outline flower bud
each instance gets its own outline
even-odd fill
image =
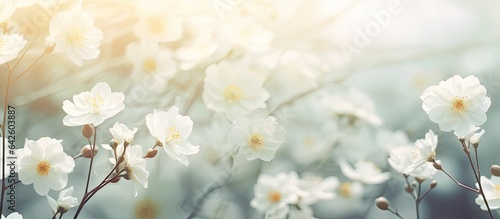
[[[87,158],[91,158],[96,155],[98,151],[98,147],[96,146],[95,145],[94,150],[92,154],[92,150],[90,146],[91,145],[87,145],[85,146],[81,149],[81,153],[83,157]]]
[[[441,164],[436,161],[434,162],[433,163],[434,168],[438,170],[442,170],[442,168]]]
[[[124,168],[125,172],[123,175],[123,179],[124,178],[127,180],[131,180],[132,178],[130,168],[127,166]]]
[[[87,124],[83,126],[81,131],[83,136],[88,139],[90,139],[92,136],[94,132],[94,127],[92,125],[88,124]]]
[[[430,188],[432,189],[436,187],[437,186],[437,182],[438,181],[434,180],[430,183]]]
[[[485,130],[483,129],[478,133],[473,134],[470,138],[470,143],[474,146],[472,147],[477,148],[479,145],[480,139],[483,134],[484,134]]]
[[[108,143],[111,148],[115,149],[117,146],[117,144],[115,140],[113,139],[108,142],[110,143]]]
[[[150,148],[149,150],[148,148],[145,158],[153,158],[157,155],[158,151],[156,148]]]
[[[120,176],[116,176],[112,178],[111,178],[110,182],[113,183],[118,183],[120,181],[121,177]]]
[[[384,197],[379,197],[375,199],[375,203],[378,208],[382,210],[388,210],[389,208],[389,204],[388,200]]]
[[[500,177],[500,166],[498,165],[492,165],[490,169],[491,174],[495,176]]]
[[[404,187],[404,188],[407,193],[412,193],[413,191],[413,187],[411,187],[407,185]]]
[[[45,48],[44,54],[51,54],[54,50],[56,46],[55,44],[52,44],[48,46]]]

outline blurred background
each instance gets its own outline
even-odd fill
[[[9,97],[9,104],[16,107],[16,148],[24,147],[24,139],[36,140],[45,136],[62,139],[66,153],[74,157],[86,143],[78,127],[66,127],[61,123],[65,114],[61,107],[63,102],[103,81],[108,83],[113,91],[125,93],[125,110],[99,126],[97,138],[100,144],[106,144],[112,137],[108,130],[117,121],[139,129],[133,142],[147,149],[154,145],[155,139],[149,134],[144,118],[155,109],[166,110],[175,105],[194,121],[194,129],[189,141],[200,146],[199,154],[189,156],[190,166],[186,167],[161,153],[154,159],[148,159],[149,187],[134,197],[131,183],[125,182],[106,186],[86,205],[80,218],[184,218],[195,209],[200,208],[196,218],[264,218],[249,204],[254,195],[253,188],[259,175],[293,171],[302,176],[310,174],[324,178],[335,175],[341,183],[334,199],[318,202],[312,206],[315,217],[332,219],[349,218],[379,219],[397,217],[375,207],[372,200],[384,195],[405,219],[416,218],[413,199],[404,190],[404,179],[387,164],[388,152],[380,133],[403,132],[411,144],[431,129],[439,136],[437,156],[449,172],[462,183],[474,187],[474,177],[459,143],[454,134],[440,131],[421,108],[420,95],[424,89],[454,75],[475,75],[487,89],[492,101],[479,151],[482,174],[489,178],[489,166],[500,163],[498,158],[500,137],[495,126],[499,125],[500,78],[498,57],[500,53],[500,2],[492,0],[477,2],[457,0],[277,0],[83,0],[81,4],[94,18],[95,26],[103,31],[99,57],[77,66],[63,53],[56,50],[36,63],[32,70],[13,84]],[[272,95],[266,102],[267,108],[287,130],[287,139],[271,162],[238,160],[231,179],[221,188],[211,193],[201,206],[195,206],[195,201],[209,186],[222,182],[227,173],[227,153],[232,149],[225,138],[232,124],[224,115],[206,108],[203,98],[205,69],[209,66],[224,60],[247,63],[258,68],[265,77],[264,88]],[[81,1],[19,0],[15,11],[8,23],[8,32],[21,33],[31,45],[14,73],[18,74],[30,66],[46,47],[47,26],[52,14],[68,10]],[[441,172],[433,177],[439,184],[421,203],[421,218],[487,218],[487,212],[481,211],[474,201],[476,195],[459,187]],[[376,163],[380,170],[392,172],[391,179],[379,185],[365,185],[359,195],[348,189],[352,181],[341,173],[338,162],[342,156],[352,165],[358,160],[366,159]],[[16,210],[28,218],[50,218],[52,214],[46,198],[36,195],[32,185],[18,184]],[[130,46],[158,33],[170,36],[158,42],[159,47],[170,55],[156,60],[155,65],[167,68],[169,77],[148,72],[144,64],[147,54],[130,50]],[[75,187],[74,196],[81,200],[89,161],[79,158],[67,184]],[[102,150],[96,157],[91,185],[97,185],[110,168],[107,151]],[[351,120],[347,121],[335,109],[346,105],[353,106]],[[5,92],[6,74],[0,74],[1,93]],[[72,209],[62,218],[71,218],[76,209]],[[0,72],[7,72],[7,66],[1,65]],[[58,192],[51,191],[50,196],[57,197]]]

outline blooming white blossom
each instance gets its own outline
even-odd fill
[[[251,200],[250,205],[255,208],[260,212],[264,213],[267,215],[272,215],[278,218],[283,218],[289,211],[288,203],[289,204],[297,203],[298,199],[297,190],[298,176],[294,171],[289,173],[280,173],[275,176],[265,174],[261,174],[258,179],[257,183],[254,188],[255,197]]]
[[[490,98],[486,96],[486,88],[480,84],[478,78],[472,75],[464,78],[460,76],[456,75],[447,80],[441,82],[436,86],[432,86],[426,89],[420,97],[423,102],[422,107],[429,116],[430,120],[438,124],[443,131],[453,131],[460,136],[467,134],[471,125],[478,126],[482,125],[487,120],[486,112],[491,104]]]
[[[57,201],[48,195],[46,196],[50,206],[51,206],[53,212],[57,212],[61,209],[65,212],[60,213],[64,213],[69,210],[69,209],[78,205],[78,199],[72,196],[71,196],[74,190],[73,186],[72,186],[68,188],[60,191]]]
[[[286,139],[286,130],[277,123],[275,117],[267,115],[267,112],[259,110],[248,115],[242,116],[235,121],[234,126],[230,131],[228,137],[230,142],[241,147],[240,149],[244,157],[248,160],[253,160],[258,158],[265,161],[271,161],[275,156],[276,152],[280,146]]]
[[[15,11],[16,9],[16,1],[12,0],[4,0],[0,1],[0,24],[1,24],[8,21],[9,19]]]
[[[120,92],[111,92],[109,85],[105,82],[100,82],[94,86],[90,92],[84,92],[73,96],[73,102],[66,100],[64,100],[62,108],[68,115],[64,117],[63,122],[65,126],[79,126],[87,124],[91,124],[97,126],[107,119],[117,114],[125,108],[123,101],[124,101],[124,94]]]
[[[263,88],[264,78],[261,74],[253,71],[247,64],[240,63],[234,63],[227,61],[222,61],[221,63],[211,65],[205,70],[206,75],[204,82],[203,100],[207,108],[216,112],[223,113],[232,121],[237,117],[258,108],[264,108],[267,106],[265,102],[270,96],[267,90]]]
[[[14,212],[10,214],[6,217],[5,218],[2,214],[1,216],[1,219],[23,219],[23,216],[17,212]]]
[[[500,177],[493,176],[489,179],[484,176],[481,176],[480,180],[483,191],[489,206],[492,210],[500,208]],[[478,196],[475,200],[476,204],[478,204],[482,210],[486,211],[488,210],[485,202],[482,196],[483,195],[478,195]],[[479,184],[477,182],[475,187],[479,188]]]
[[[189,162],[186,155],[191,155],[199,152],[199,146],[196,146],[186,141],[192,131],[193,123],[191,119],[187,116],[183,116],[179,114],[179,109],[175,106],[166,111],[168,112],[154,110],[154,112],[147,115],[146,118],[146,123],[151,135],[153,135],[161,145],[169,157],[180,162],[186,166],[188,166]]]
[[[408,173],[423,165],[428,162],[431,162],[435,160],[435,151],[437,146],[438,140],[438,136],[434,134],[433,130],[429,130],[429,132],[425,134],[425,138],[423,139],[419,139],[415,142],[415,146],[413,147],[412,152],[413,160],[411,165],[407,167],[403,172]]]
[[[111,128],[109,130],[111,133],[113,137],[113,139],[116,144],[120,144],[125,142],[130,143],[133,141],[135,133],[137,132],[137,128],[135,126],[133,130],[131,130],[125,125],[121,123],[115,123],[115,125]]]
[[[0,65],[1,65],[14,59],[18,57],[19,53],[24,47],[27,41],[25,40],[24,40],[23,36],[18,34],[14,34],[8,35],[9,34],[4,34],[0,32]]]
[[[413,151],[412,147],[404,146],[400,147],[393,148],[390,152],[390,157],[388,158],[388,162],[393,169],[397,172],[401,174],[406,174],[419,179],[426,179],[432,177],[438,170],[434,168],[433,164],[429,162],[421,166],[416,168],[410,172],[404,172],[413,162]]]
[[[66,186],[68,179],[68,174],[72,172],[75,165],[75,163],[72,157],[63,152],[63,148],[61,144],[62,140],[59,140],[47,137],[43,137],[36,141],[30,140],[27,139],[24,148],[17,153],[16,154],[20,160],[19,163],[18,177],[21,182],[26,185],[33,184],[35,191],[42,196],[47,195],[50,189],[57,190],[61,190]]]
[[[161,48],[158,43],[153,42],[144,40],[140,42],[134,42],[127,45],[126,50],[126,56],[129,61],[133,64],[132,71],[132,78],[138,82],[142,82],[145,76],[152,76],[156,80],[163,83],[158,83],[163,85],[177,73],[176,67],[176,63],[172,56],[173,56],[172,52],[169,49]]]
[[[124,157],[124,167],[126,171],[126,179],[132,180],[135,184],[134,191],[134,196],[138,196],[138,191],[141,186],[147,189],[148,185],[148,179],[149,173],[146,169],[146,161],[143,157],[143,151],[141,146],[137,145],[127,146]],[[117,154],[123,153],[118,151],[117,151]]]
[[[344,159],[340,159],[339,162],[340,167],[343,174],[350,179],[353,180],[362,182],[366,184],[378,184],[384,182],[390,178],[390,173],[388,172],[383,173],[373,162],[369,161],[361,160],[357,161],[355,165],[355,169],[352,168]]]
[[[83,64],[83,60],[89,60],[97,58],[100,52],[98,48],[103,37],[103,32],[94,26],[94,21],[90,13],[82,11],[81,2],[75,5],[71,10],[57,13],[51,20],[49,26],[49,35],[46,39],[46,44],[49,45],[56,44],[56,49],[64,51],[75,65],[81,66]]]

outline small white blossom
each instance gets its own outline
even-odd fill
[[[121,123],[115,123],[115,125],[111,128],[109,130],[111,133],[116,144],[120,144],[125,142],[130,143],[133,141],[135,133],[137,132],[137,128],[133,127],[135,128],[132,130],[131,130],[125,125]]]
[[[402,146],[404,147],[399,147],[395,148],[390,151],[390,157],[388,158],[388,162],[394,170],[401,174],[406,174],[416,178],[422,179],[426,179],[432,177],[438,171],[434,167],[432,163],[428,162],[428,163],[416,168],[410,172],[404,172],[413,162],[413,151],[412,147],[406,146]]]
[[[425,134],[425,138],[424,139],[420,139],[415,142],[415,146],[413,147],[412,152],[413,160],[411,165],[407,167],[404,171],[405,173],[409,173],[412,171],[428,162],[431,162],[435,160],[435,151],[437,147],[438,140],[438,136],[434,134],[433,130],[429,130],[429,132]]]
[[[358,181],[362,182],[366,184],[378,184],[384,182],[390,178],[390,173],[388,172],[383,173],[373,162],[361,160],[357,161],[355,165],[355,169],[352,168],[344,159],[340,159],[339,162],[342,173],[347,177],[352,180]]]
[[[128,44],[126,48],[126,56],[129,61],[133,64],[132,71],[132,77],[135,81],[142,82],[146,76],[152,76],[154,80],[156,80],[162,85],[166,83],[170,79],[174,77],[177,72],[176,63],[172,56],[173,56],[172,52],[169,49],[161,48],[158,43],[147,41],[141,41]]]
[[[18,34],[7,35],[0,32],[0,65],[1,65],[14,59],[18,57],[19,53],[24,47],[26,43],[26,40],[24,40],[23,36]]]
[[[27,140],[23,149],[18,153],[15,154],[20,158],[18,174],[19,180],[26,185],[33,184],[35,191],[42,196],[47,195],[50,189],[57,190],[57,191],[62,189],[66,186],[68,179],[68,174],[72,172],[75,165],[74,159],[63,152],[63,148],[61,144],[62,140],[59,140],[47,137],[43,137],[36,141]]]
[[[228,61],[222,61],[221,63],[211,65],[205,70],[206,75],[204,82],[203,100],[207,108],[216,112],[223,113],[232,121],[239,116],[259,108],[264,108],[268,105],[264,102],[269,99],[270,95],[267,90],[263,88],[264,78],[259,74],[252,71],[248,65],[244,64],[232,63]]]
[[[464,78],[460,76],[456,75],[447,80],[441,82],[436,86],[432,86],[426,89],[420,97],[423,102],[422,107],[429,116],[430,120],[438,124],[443,131],[453,131],[460,136],[466,135],[471,125],[478,126],[482,125],[487,120],[486,112],[491,104],[490,98],[486,96],[486,88],[480,84],[478,78],[472,75]]]
[[[483,191],[489,206],[491,210],[498,209],[500,208],[500,177],[493,176],[489,179],[484,176],[481,176],[480,180]],[[488,210],[485,202],[482,196],[483,195],[478,195],[478,196],[475,200],[476,204],[478,204],[482,210],[486,211]],[[475,187],[479,188],[479,184],[477,182]]]
[[[77,4],[75,7],[70,10],[57,13],[51,20],[49,26],[49,35],[46,39],[46,44],[49,45],[55,44],[57,49],[66,52],[71,61],[80,67],[83,63],[83,60],[89,60],[97,58],[100,52],[98,48],[103,37],[103,32],[94,26],[94,21],[90,13],[82,11],[82,6]]]
[[[161,145],[169,157],[180,162],[186,166],[188,166],[189,162],[186,155],[191,155],[199,152],[199,146],[192,145],[191,143],[187,142],[187,139],[192,132],[193,124],[192,120],[187,116],[183,116],[179,114],[179,109],[175,106],[166,111],[155,111],[146,116],[146,123],[151,135],[153,135]]]
[[[267,116],[267,112],[259,110],[248,115],[239,117],[235,122],[235,124],[228,135],[230,142],[241,147],[241,150],[245,158],[248,160],[260,159],[266,161],[272,160],[275,156],[276,152],[280,146],[286,139],[286,130],[277,123],[275,117],[271,116]]]
[[[79,126],[87,124],[91,124],[97,126],[109,118],[117,114],[125,108],[123,101],[124,101],[124,95],[120,92],[112,92],[108,84],[104,82],[100,82],[94,86],[90,92],[84,92],[73,96],[73,102],[66,100],[63,103],[63,109],[68,115],[64,117],[63,122],[65,126]]]
[[[258,179],[257,183],[254,188],[255,197],[251,200],[250,205],[260,212],[280,218],[284,217],[289,211],[288,204],[292,204],[297,203],[298,199],[297,191],[298,191],[297,185],[298,181],[297,173],[291,172],[289,174],[285,173],[280,173],[275,176],[265,174],[261,174]]]
[[[78,205],[78,199],[72,196],[71,196],[74,190],[73,186],[72,186],[68,188],[60,191],[59,195],[57,200],[54,199],[48,195],[47,194],[47,199],[51,207],[53,212],[58,212],[59,209],[63,209],[63,211],[65,211],[60,213],[64,213],[70,209]]]

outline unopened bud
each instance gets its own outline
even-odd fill
[[[116,176],[114,177],[109,181],[112,183],[116,183],[120,181],[121,177],[120,176]]]
[[[389,208],[389,204],[388,200],[384,197],[379,197],[375,199],[375,203],[378,208],[382,210],[388,210]]]
[[[490,169],[491,174],[497,177],[500,177],[500,166],[498,165],[492,165]]]
[[[438,181],[434,180],[430,183],[430,188],[432,189],[436,187],[437,186],[437,182]]]
[[[132,179],[131,172],[129,167],[125,167],[124,170],[127,171],[123,174],[123,178],[127,179],[125,180],[130,180]]]
[[[56,46],[55,44],[52,44],[48,46],[45,48],[44,54],[51,54],[54,50]]]
[[[83,157],[87,158],[91,158],[96,155],[98,151],[98,147],[96,146],[95,145],[94,150],[92,154],[92,150],[90,146],[91,145],[87,145],[85,146],[81,149],[81,153]]]
[[[117,146],[117,144],[114,139],[113,139],[108,142],[110,143],[108,143],[111,148],[115,149]]]
[[[481,136],[484,134],[485,130],[483,129],[478,133],[476,133],[471,136],[469,140],[470,140],[470,143],[474,146],[472,147],[477,148],[479,145]]]
[[[87,124],[83,126],[81,132],[82,130],[82,134],[85,138],[90,139],[92,136],[94,132],[94,127],[92,125],[88,124]]]
[[[414,189],[412,189],[414,188],[407,185],[404,187],[404,188],[407,193],[412,193]]]
[[[434,162],[433,163],[434,168],[438,170],[442,170],[442,168],[441,164],[436,161]]]
[[[156,148],[150,148],[149,150],[148,148],[145,158],[153,158],[157,155],[158,151]]]

